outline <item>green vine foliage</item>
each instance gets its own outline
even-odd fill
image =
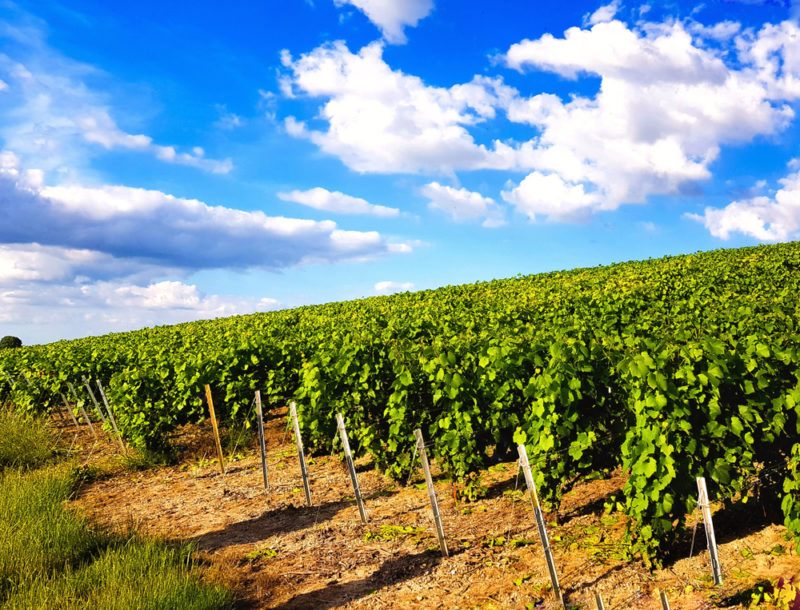
[[[746,499],[761,468],[781,471],[782,485],[765,491],[782,507],[787,528],[800,540],[800,328],[800,243],[728,250],[443,288],[436,290],[143,330],[0,351],[0,400],[32,413],[58,409],[72,382],[85,406],[90,406],[81,379],[102,379],[122,433],[134,446],[164,448],[176,427],[207,418],[202,384],[212,385],[218,416],[227,424],[251,421],[253,392],[259,388],[268,408],[297,402],[303,436],[311,453],[337,451],[335,413],[344,414],[355,453],[370,455],[378,468],[402,480],[413,467],[414,428],[421,427],[434,457],[449,476],[463,483],[466,497],[481,495],[480,471],[494,462],[516,458],[516,443],[525,443],[542,499],[554,509],[574,483],[621,467],[628,476],[619,503],[629,515],[631,544],[652,561],[679,533],[696,499],[695,476],[706,476],[712,497],[728,502]]]

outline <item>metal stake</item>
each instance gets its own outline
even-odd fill
[[[697,477],[697,483],[699,496],[698,503],[702,510],[704,525],[711,562],[713,580],[715,585],[722,585],[722,576],[714,530],[707,489],[704,477]]]
[[[85,387],[87,390],[92,401],[104,424],[107,423],[106,418],[102,411],[96,398],[86,377],[85,376],[82,378]]]
[[[545,524],[531,471],[526,449],[524,445],[520,444],[518,448],[519,459],[532,500],[534,504],[534,512],[541,541],[554,593],[558,601],[565,607],[565,604],[560,587],[554,560],[550,546]]]
[[[543,547],[549,573],[556,598],[563,607],[566,607],[563,598],[559,583],[554,561],[544,520],[541,510],[535,506],[534,511],[541,540]]]
[[[256,390],[255,395],[257,422],[262,468],[263,481],[265,489],[269,490],[268,474],[267,465],[266,452],[265,435],[263,417],[262,402],[260,390]]]
[[[595,592],[595,598],[597,609],[598,610],[606,610],[602,597],[600,593],[601,592]]]
[[[345,456],[359,511],[362,523],[367,524],[368,520],[364,505],[354,464],[351,450],[343,416],[339,413],[336,414],[337,426],[343,446]]]
[[[417,443],[417,449],[423,469],[435,524],[440,547],[443,556],[449,556],[439,508],[431,473],[423,437],[421,429],[417,428],[414,431]]]
[[[104,391],[103,385],[98,378],[96,382],[98,388],[104,405],[109,416],[109,420],[116,435],[123,452],[127,453],[127,449],[124,443],[118,428],[113,414]]]
[[[66,410],[73,422],[76,428],[80,428],[78,422],[74,415],[66,397],[65,397],[63,393],[60,393],[62,400]]]
[[[71,382],[68,382],[68,386],[76,401],[77,406],[78,406],[81,412],[82,416],[89,426],[95,440],[98,440],[97,434],[89,417],[79,397],[75,388]]]
[[[308,474],[299,424],[295,402],[291,401],[289,407],[294,430],[303,483],[307,506],[312,506],[311,492],[308,478]]]

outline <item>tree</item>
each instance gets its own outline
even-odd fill
[[[12,336],[4,336],[0,341],[0,349],[11,348],[17,348],[22,347],[22,342],[19,338]]]

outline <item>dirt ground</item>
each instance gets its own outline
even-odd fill
[[[181,448],[181,464],[135,471],[122,467],[117,448],[109,441],[94,442],[87,429],[77,434],[63,421],[61,435],[82,451],[83,459],[103,473],[83,485],[73,505],[100,525],[163,539],[194,542],[211,578],[233,588],[244,608],[440,608],[445,609],[557,608],[529,500],[517,485],[516,463],[499,464],[483,474],[489,496],[474,503],[455,502],[451,483],[439,477],[436,488],[451,556],[441,557],[421,471],[408,486],[396,485],[362,460],[356,465],[370,523],[362,526],[347,472],[340,457],[326,456],[308,460],[313,506],[306,508],[297,456],[291,435],[286,435],[285,414],[277,413],[267,423],[269,491],[264,490],[257,446],[252,439],[236,448],[223,476],[216,461],[210,425],[185,430],[177,440]],[[658,589],[665,591],[673,609],[746,607],[755,584],[780,577],[800,576],[800,558],[786,539],[784,527],[764,522],[755,511],[715,521],[725,584],[713,587],[702,527],[697,531],[693,557],[689,558],[692,531],[687,531],[685,550],[675,549],[680,558],[655,573],[624,557],[624,516],[603,514],[604,500],[624,484],[622,474],[580,485],[565,497],[559,516],[546,515],[559,578],[569,607],[595,608],[594,593],[600,592],[607,608],[659,609]]]

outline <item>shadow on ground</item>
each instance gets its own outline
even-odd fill
[[[379,591],[383,587],[406,580],[414,578],[432,569],[442,559],[437,550],[427,550],[423,552],[411,555],[404,555],[387,560],[374,572],[367,577],[362,579],[343,583],[336,583],[317,590],[297,595],[291,599],[275,608],[282,610],[295,610],[312,608],[322,610],[336,607]]]

